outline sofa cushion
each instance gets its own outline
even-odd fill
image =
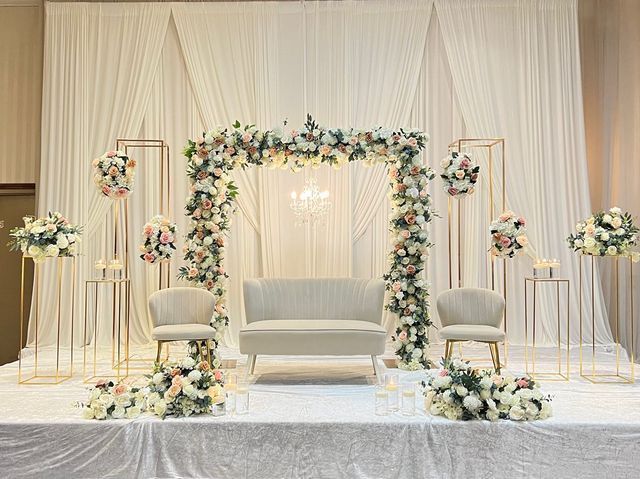
[[[240,352],[244,354],[309,355],[375,355],[382,354],[385,348],[386,330],[380,325],[369,321],[349,320],[305,319],[301,320],[291,319],[284,320],[266,320],[253,322],[241,329],[239,337],[240,341]]]
[[[209,325],[201,324],[178,324],[174,325],[164,325],[156,327],[152,330],[152,339],[158,341],[177,341],[203,339],[212,339],[215,337],[216,333],[215,329]]]
[[[464,340],[487,341],[503,341],[505,337],[505,333],[500,329],[492,326],[482,325],[457,324],[444,327],[439,330],[440,338],[447,340]]]

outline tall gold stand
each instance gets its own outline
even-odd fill
[[[40,284],[41,270],[46,263],[34,263],[34,273],[33,300],[32,309],[34,313],[35,343],[34,353],[33,374],[23,377],[24,360],[22,346],[20,343],[18,379],[18,384],[36,384],[40,385],[47,384],[51,385],[63,382],[73,376],[73,347],[76,261],[74,257],[58,257],[45,260],[48,265],[55,261],[56,265],[56,305],[52,312],[56,317],[55,374],[42,374],[42,362],[40,357],[39,328],[41,311],[40,296]],[[63,283],[70,285],[70,311],[69,355],[67,367],[61,370],[61,341],[63,321],[62,317]],[[29,313],[25,309],[25,270],[26,262],[34,259],[28,256],[22,256],[21,286],[20,336],[22,340],[25,327],[25,315]],[[65,263],[70,263],[71,273],[70,281],[64,278]],[[50,309],[44,314],[51,314],[52,310]]]
[[[570,287],[570,279],[552,278],[540,278],[526,277],[524,284],[524,309],[525,331],[525,366],[527,374],[535,379],[568,381],[570,377]],[[537,318],[538,314],[537,303],[537,289],[544,285],[555,285],[557,334],[556,346],[557,350],[557,371],[540,371],[536,365],[536,358]],[[561,285],[566,286],[565,347],[565,357],[563,362],[561,319]],[[529,289],[532,289],[532,295],[531,348],[529,348],[529,310],[528,295]],[[531,368],[529,364],[529,354],[531,358]],[[533,288],[528,288],[529,284]]]
[[[587,255],[579,255],[579,288],[580,304],[579,308],[580,328],[580,376],[593,383],[635,383],[634,364],[635,357],[634,344],[635,338],[634,334],[633,265],[631,258],[611,257],[599,257]],[[595,269],[597,259],[601,263],[606,260],[613,261],[614,275],[615,309],[614,333],[615,347],[615,371],[603,371],[596,364],[595,319]],[[622,374],[620,359],[621,354],[620,335],[620,265],[621,261],[628,262],[629,277],[625,288],[629,303],[629,311],[627,323],[630,331],[629,352],[630,361],[628,374]],[[583,294],[583,261],[591,265],[591,275],[587,291],[591,309],[591,342],[585,344],[583,334],[583,317],[585,308]],[[590,361],[585,360],[585,352],[587,348],[591,350]],[[591,365],[589,373],[588,368],[589,361]]]
[[[85,383],[92,382],[99,378],[115,377],[118,381],[125,378],[129,375],[129,362],[125,359],[129,357],[130,341],[130,280],[125,278],[85,280],[84,300],[83,345],[83,379]],[[98,347],[100,326],[108,326],[100,320],[100,290],[104,290],[105,298],[110,292],[111,296],[111,353],[110,358],[105,358],[104,362],[110,367],[99,366],[99,352]],[[89,301],[90,288],[93,292],[93,301]],[[88,338],[89,326],[93,329]]]

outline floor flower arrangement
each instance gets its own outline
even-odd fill
[[[443,359],[440,368],[429,371],[427,378],[422,384],[425,398],[425,409],[433,415],[446,417],[451,420],[473,420],[477,419],[493,421],[504,419],[519,421],[528,421],[548,418],[552,413],[550,397],[543,394],[537,383],[527,376],[518,377],[497,374],[492,370],[477,370],[471,367],[470,363],[457,357]]]

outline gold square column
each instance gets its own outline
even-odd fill
[[[570,377],[570,280],[559,278],[546,278],[526,277],[524,284],[525,356],[525,366],[527,374],[535,379],[568,381]],[[537,305],[537,288],[548,285],[555,285],[556,318],[557,330],[556,346],[557,352],[557,371],[540,371],[536,365],[536,355],[537,321],[538,312]],[[566,347],[564,362],[563,359],[561,325],[561,285],[566,286],[566,313],[565,320],[566,339],[565,343]],[[529,314],[529,308],[528,295],[529,289],[532,289],[532,315]],[[529,319],[531,315],[531,330],[532,344],[529,348]],[[531,368],[529,363],[531,357]]]
[[[579,254],[579,289],[580,301],[579,305],[580,329],[580,376],[593,383],[635,383],[634,363],[635,359],[634,342],[634,320],[633,261],[629,258],[616,256],[610,257],[594,256]],[[602,267],[607,260],[613,262],[615,305],[614,337],[615,345],[615,370],[602,372],[602,367],[597,366],[595,334],[595,270],[598,263]],[[622,372],[620,357],[621,353],[620,336],[620,262],[628,262],[629,275],[627,279],[622,278],[624,291],[628,299],[629,311],[627,318],[627,324],[631,339],[629,343],[629,355],[630,363],[627,375]],[[585,343],[583,332],[584,320],[586,305],[583,296],[583,263],[590,264],[591,274],[586,291],[588,295],[588,304],[591,309],[591,341]],[[585,354],[590,349],[590,357],[585,358]]]
[[[23,377],[24,364],[26,360],[21,343],[20,345],[18,361],[18,384],[52,385],[61,383],[73,376],[73,350],[75,290],[76,266],[76,256],[49,258],[42,263],[36,262],[31,257],[22,255],[21,286],[20,338],[24,338],[25,316],[30,313],[25,310],[25,267],[27,261],[33,261],[34,273],[34,284],[32,298],[32,307],[34,319],[35,336],[33,368],[33,374]],[[55,263],[56,271],[55,306],[53,312],[56,316],[55,374],[42,374],[42,363],[39,325],[42,312],[41,301],[41,291],[40,284],[43,266]],[[65,272],[65,264],[69,264],[71,277],[70,282],[71,287],[65,290],[70,292],[70,322],[68,364],[66,369],[61,371],[61,357],[62,315],[63,287]],[[45,360],[46,367],[50,368],[54,367]],[[50,308],[45,314],[51,314]]]

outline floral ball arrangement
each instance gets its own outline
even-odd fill
[[[632,216],[628,213],[623,213],[619,207],[613,207],[607,212],[602,211],[595,214],[583,221],[576,224],[576,233],[571,235],[567,239],[570,247],[575,251],[586,255],[603,256],[630,256],[633,260],[638,260],[638,253],[629,250],[637,245],[639,228],[634,224]]]
[[[473,194],[475,190],[475,185],[478,181],[480,168],[470,155],[466,153],[462,153],[453,151],[441,161],[440,165],[443,169],[443,173],[439,176],[444,180],[444,189],[446,193],[452,197],[459,198]]]
[[[139,248],[141,253],[139,258],[150,264],[155,264],[165,260],[170,260],[176,248],[175,244],[177,233],[177,226],[168,219],[161,215],[157,215],[144,225],[143,232],[144,241]]]
[[[128,197],[132,190],[134,181],[136,161],[130,158],[121,151],[108,151],[100,157],[96,159],[92,163],[95,171],[94,178],[94,183],[103,195],[112,199],[122,199]]]
[[[13,228],[9,235],[11,239],[9,243],[11,250],[20,250],[23,254],[31,257],[37,262],[41,262],[50,257],[68,257],[77,255],[77,248],[80,241],[81,228],[72,224],[59,212],[49,212],[47,216],[42,218],[24,217],[25,226]]]
[[[81,403],[83,419],[95,419],[99,420],[129,418],[127,419],[136,419],[146,409],[146,396],[148,393],[148,388],[137,388],[124,383],[117,384],[112,381],[100,381],[89,391],[89,399],[87,403]]]
[[[211,370],[208,362],[204,361],[198,362],[189,355],[178,362],[169,362],[156,364],[151,375],[149,376],[147,406],[151,412],[162,418],[169,416],[178,417],[209,413],[213,405],[224,403],[223,376],[222,372],[218,370]]]
[[[493,256],[507,258],[512,258],[529,244],[525,231],[526,222],[524,218],[516,216],[512,211],[506,211],[500,215],[498,219],[493,221],[490,226],[491,242],[491,247],[490,251]]]
[[[502,419],[518,421],[528,421],[548,418],[552,413],[551,398],[543,394],[537,384],[527,376],[517,377],[499,375],[490,370],[477,371],[471,367],[469,363],[458,358],[443,359],[441,368],[429,371],[427,379],[422,384],[425,397],[425,406],[432,415],[443,416],[451,420],[483,420],[496,421]]]

